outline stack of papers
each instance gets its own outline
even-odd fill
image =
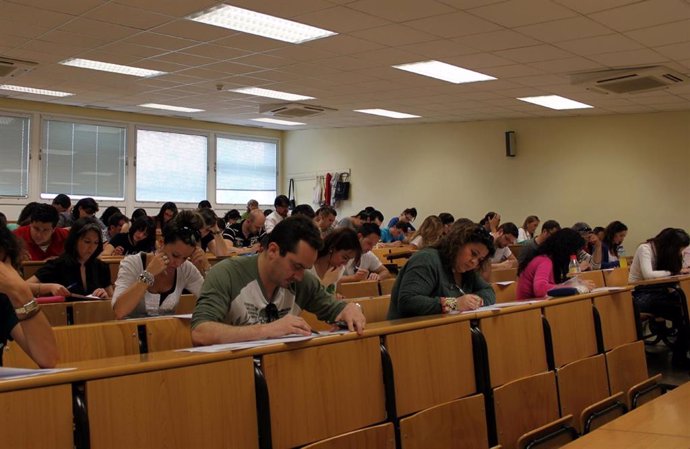
[[[21,378],[31,377],[55,373],[66,371],[74,370],[76,368],[66,368],[44,369],[28,369],[22,368],[0,367],[0,380],[16,379]]]
[[[249,349],[264,346],[282,343],[290,343],[306,341],[319,337],[344,334],[350,332],[346,330],[332,331],[334,332],[325,331],[307,336],[299,335],[290,335],[280,338],[230,343],[190,348],[180,349],[177,351],[183,352],[216,353],[216,352],[233,351],[245,349]]]

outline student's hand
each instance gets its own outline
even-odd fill
[[[111,255],[120,256],[122,256],[123,255],[125,251],[123,247],[121,246],[115,247]]]
[[[200,247],[196,247],[191,256],[190,255],[190,260],[195,266],[199,271],[199,272],[203,274],[210,268],[210,264],[207,259],[206,254]]]
[[[323,276],[321,280],[323,285],[328,287],[329,286],[336,283],[344,269],[344,265],[340,267],[335,267],[329,268]]]
[[[40,290],[41,296],[62,296],[67,297],[71,295],[71,292],[67,288],[60,284],[52,283],[40,283]]]
[[[369,271],[365,269],[359,268],[355,274],[352,276],[358,281],[362,281],[366,279],[369,274]]]
[[[391,243],[390,246],[399,247],[403,245],[403,242],[399,240],[398,240]]]
[[[601,245],[601,242],[597,235],[594,233],[590,233],[587,237],[587,241],[588,243],[596,246]]]
[[[106,299],[108,298],[108,294],[105,289],[101,288],[98,288],[94,290],[91,295],[94,296],[95,296],[101,299]]]
[[[368,279],[369,280],[379,280],[380,277],[378,273],[373,272],[369,274]]]
[[[588,289],[588,291],[592,291],[596,286],[594,282],[595,281],[589,280],[578,279],[580,280],[578,281]]]
[[[362,335],[366,324],[366,319],[362,312],[361,307],[355,303],[348,303],[346,306],[335,319],[337,321],[344,321],[347,325],[349,331],[356,331],[360,335]]]
[[[291,334],[297,334],[307,336],[311,334],[311,328],[307,322],[302,318],[294,315],[289,314],[271,323],[265,325],[268,332],[268,337],[273,338],[282,337]]]
[[[151,260],[146,267],[146,271],[150,273],[155,276],[159,274],[164,271],[167,267],[169,260],[166,254],[162,251],[157,251],[154,255]]]
[[[591,270],[591,265],[587,260],[583,260],[583,261],[579,263],[579,268],[581,272]]]
[[[457,298],[458,302],[458,310],[462,311],[473,310],[477,309],[483,305],[483,299],[477,295],[471,294],[467,294]]]

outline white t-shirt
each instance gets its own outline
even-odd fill
[[[346,264],[344,274],[346,276],[351,276],[355,274],[358,268],[364,269],[370,272],[376,272],[383,265],[376,255],[369,251],[361,255],[359,265],[357,266],[354,265],[354,260],[351,260]]]
[[[524,228],[519,228],[518,231],[518,236],[517,241],[518,243],[523,241],[530,240],[532,237],[532,235],[528,234],[527,231],[526,232]]]
[[[423,242],[423,238],[420,234],[410,241],[410,245],[413,245],[420,249],[422,248],[424,244]]]
[[[281,221],[283,220],[283,217],[275,211],[274,211],[266,217],[264,225],[265,232],[268,233],[272,232],[273,228]]]
[[[635,253],[632,265],[630,266],[629,277],[629,282],[635,282],[643,280],[670,276],[672,272],[664,270],[656,270],[656,257],[651,244],[649,243],[642,243],[637,249]]]
[[[495,249],[495,253],[491,261],[493,263],[499,263],[504,261],[508,259],[512,254],[511,249],[507,246],[503,248],[497,248]]]

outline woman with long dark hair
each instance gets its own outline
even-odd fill
[[[136,219],[130,226],[127,232],[118,234],[105,244],[102,254],[104,256],[120,256],[134,254],[141,252],[151,252],[155,250],[155,224],[152,218],[144,216]]]
[[[538,247],[537,251],[519,263],[518,274],[517,300],[546,297],[548,291],[567,281],[567,277],[571,256],[575,255],[584,246],[585,240],[577,231],[568,228],[557,231]],[[583,290],[593,288],[593,284],[589,281],[580,281]]]
[[[605,228],[604,235],[602,242],[602,257],[601,268],[604,269],[619,267],[620,263],[619,256],[622,257],[623,249],[622,243],[627,235],[628,227],[620,221],[613,221]]]
[[[57,258],[48,261],[28,281],[37,296],[46,295],[69,296],[73,294],[82,295],[88,295],[103,299],[110,298],[112,294],[110,271],[108,265],[97,259],[103,249],[103,243],[101,229],[96,218],[83,218],[77,220],[71,227],[65,243],[65,252]]]
[[[308,270],[318,277],[322,284],[326,287],[329,292],[333,293],[338,282],[343,274],[345,265],[351,260],[360,258],[361,254],[361,246],[356,232],[349,228],[339,228],[328,235],[324,240],[324,245],[318,253],[317,259],[312,268]]]

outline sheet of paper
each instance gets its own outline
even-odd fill
[[[291,343],[310,340],[318,336],[313,334],[308,336],[296,335],[291,335],[280,338],[242,342],[231,343],[181,349],[177,351],[184,352],[192,352],[211,353],[247,349],[264,346],[282,343]]]
[[[188,313],[190,314],[179,314],[171,315],[169,316],[175,317],[181,319],[186,319],[191,320],[192,318],[192,313]]]
[[[591,289],[591,293],[604,292],[612,292],[621,291],[626,289],[626,287],[616,287],[612,286],[610,287],[599,287],[592,290]]]
[[[506,286],[510,285],[516,282],[517,281],[499,281],[501,282],[496,282],[497,285]]]
[[[43,375],[67,371],[73,370],[76,368],[65,368],[43,369],[30,369],[20,368],[4,367],[0,367],[0,380],[14,379],[38,376]]]

